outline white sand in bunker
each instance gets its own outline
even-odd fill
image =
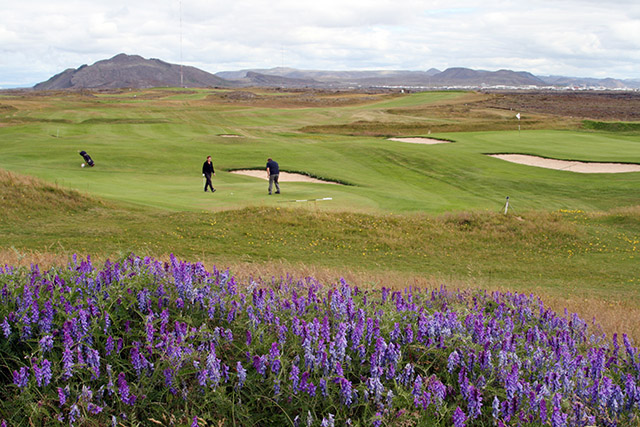
[[[302,174],[284,172],[280,171],[278,181],[281,182],[305,182],[312,183],[335,184],[339,184],[335,182],[326,181],[310,177]],[[232,173],[239,174],[263,179],[268,181],[268,177],[265,170],[235,170],[230,172]]]
[[[597,162],[585,162],[551,159],[528,155],[514,154],[496,154],[488,156],[515,163],[557,170],[563,170],[580,173],[615,173],[640,172],[640,164],[607,163]]]
[[[420,144],[425,144],[429,145],[451,143],[451,141],[440,140],[432,138],[416,137],[395,137],[393,138],[388,138],[388,140],[392,141],[409,143]]]
[[[241,135],[233,134],[219,134],[218,136],[225,138],[241,138]]]

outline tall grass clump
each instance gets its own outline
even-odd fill
[[[589,326],[576,315],[557,315],[532,295],[477,291],[453,292],[444,288],[364,291],[343,281],[326,286],[311,278],[296,280],[290,277],[240,283],[227,272],[181,261],[172,256],[168,262],[131,255],[118,262],[106,261],[101,268],[75,257],[65,268],[0,268],[0,421],[5,425],[65,423],[72,425],[342,425],[469,425],[549,425],[557,426],[624,425],[638,423],[640,412],[640,361],[638,351],[626,337],[609,339],[589,333]]]

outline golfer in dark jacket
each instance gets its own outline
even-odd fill
[[[212,185],[212,175],[215,176],[215,173],[212,161],[211,156],[208,156],[206,161],[204,163],[202,168],[202,172],[206,179],[206,183],[204,189],[205,193],[210,186],[212,194],[216,190]]]
[[[272,193],[272,189],[274,182],[276,187],[276,194],[280,194],[280,189],[278,181],[279,175],[279,167],[278,163],[273,160],[270,157],[267,162],[266,167],[267,175],[269,179],[269,184],[268,191],[270,196]]]

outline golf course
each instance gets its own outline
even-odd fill
[[[640,123],[602,120],[493,105],[497,95],[462,91],[403,93],[392,91],[294,91],[252,88],[247,90],[158,88],[145,90],[31,92],[10,90],[0,94],[0,265],[51,267],[67,265],[74,255],[98,262],[127,260],[133,255],[168,262],[173,257],[231,273],[240,281],[265,283],[284,277],[312,277],[325,284],[344,282],[366,290],[440,289],[534,295],[567,320],[575,312],[596,334],[628,336],[637,346],[640,331],[640,172],[616,172],[614,165],[640,165]],[[268,195],[265,164],[272,157],[292,180],[280,179],[281,194]],[[605,164],[607,172],[577,172],[546,167],[544,160]],[[209,155],[213,158],[215,193],[203,192],[202,164]],[[540,166],[513,163],[495,155],[536,156]],[[242,425],[270,425],[248,415],[226,408]],[[450,425],[453,408],[446,416],[430,418],[432,425]],[[82,149],[92,156],[95,167],[83,166]],[[261,177],[237,173],[260,170]]]
[[[488,95],[460,92],[429,92],[412,94],[312,93],[299,92],[154,89],[156,90],[6,95],[0,98],[0,168],[6,171],[3,180],[16,180],[18,187],[3,185],[2,251],[5,257],[35,254],[42,257],[85,252],[101,258],[133,253],[160,256],[177,255],[226,266],[241,262],[294,265],[332,269],[337,276],[370,272],[374,286],[387,273],[410,274],[457,286],[493,285],[520,291],[543,290],[555,296],[597,297],[616,303],[638,300],[640,233],[638,218],[640,173],[585,174],[521,165],[494,158],[489,154],[510,153],[589,162],[640,163],[640,131],[613,132],[586,130],[573,118],[524,113],[519,124],[515,111],[473,106]],[[267,157],[277,160],[282,171],[306,175],[339,185],[283,181],[281,195],[268,196],[266,180],[230,172],[249,169],[264,171]],[[208,154],[214,158],[216,194],[204,193],[201,166]],[[443,144],[420,144],[391,141],[389,137],[423,136],[442,140]],[[95,159],[96,167],[81,168],[83,149]],[[436,132],[456,126],[458,132]],[[477,131],[493,125],[498,131]],[[505,216],[506,197],[511,202]],[[40,186],[57,189],[42,192]]]

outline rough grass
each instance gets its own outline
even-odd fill
[[[58,185],[49,183],[32,177],[13,173],[0,169],[0,203],[2,207],[2,213],[6,218],[29,217],[49,214],[53,211],[66,212],[76,212],[88,209],[94,205],[103,205],[104,203],[81,194],[77,191],[62,188]]]
[[[231,268],[237,276],[310,276],[329,281],[343,277],[359,286],[403,288],[407,285],[470,287],[536,293],[560,311],[566,306],[588,320],[595,315],[607,332],[625,332],[640,338],[632,314],[638,314],[640,263],[640,206],[586,214],[582,211],[525,212],[515,215],[484,211],[450,213],[438,216],[423,214],[390,215],[259,207],[217,212],[168,212],[107,203],[75,192],[61,189],[36,179],[3,172],[0,176],[0,189],[11,214],[0,219],[3,248],[0,252],[0,263],[28,265],[34,262],[45,265],[63,265],[73,253],[92,255],[98,259],[121,258],[131,252],[167,259],[169,254]]]

